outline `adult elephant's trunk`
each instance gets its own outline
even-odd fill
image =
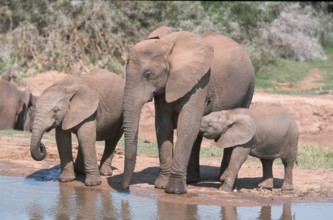
[[[134,171],[136,160],[137,150],[138,132],[138,128],[141,110],[144,103],[139,101],[133,94],[133,91],[129,92],[132,94],[128,94],[125,89],[124,104],[124,127],[125,149],[125,162],[124,166],[123,187],[124,189],[128,188],[130,183],[131,177]]]
[[[33,124],[32,134],[31,139],[30,148],[31,156],[32,156],[34,160],[40,161],[44,159],[46,156],[46,149],[44,145],[44,144],[41,143],[41,139],[46,129],[45,128],[44,123],[42,120],[43,117],[36,117]]]

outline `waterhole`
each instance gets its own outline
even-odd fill
[[[55,181],[39,181],[32,178],[0,176],[0,219],[105,219],[169,219],[173,220],[200,219],[260,219],[264,220],[277,219],[289,220],[290,219],[333,219],[333,203],[286,203],[282,205],[272,206],[236,207],[209,205],[198,205],[161,201],[139,197],[124,193],[118,192],[112,192],[105,190],[97,190],[90,187],[78,186],[73,186]]]

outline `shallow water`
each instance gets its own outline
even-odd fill
[[[80,186],[71,186],[67,184],[60,184],[56,181],[39,181],[32,178],[12,177],[0,176],[0,219],[109,219],[169,219],[173,220],[182,219],[259,219],[265,220],[276,219],[281,219],[285,220],[294,219],[333,219],[333,203],[286,203],[280,206],[250,207],[224,207],[213,205],[197,205],[160,201],[132,196],[126,193],[112,192],[104,190],[98,190]]]

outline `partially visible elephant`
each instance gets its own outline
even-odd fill
[[[33,95],[29,90],[21,91],[16,88],[13,84],[6,80],[0,80],[0,130],[8,129],[12,129],[24,131],[32,131],[32,123],[34,119],[35,111],[35,107],[38,97]]]
[[[199,128],[202,116],[211,112],[226,109],[240,107],[248,107],[251,102],[254,90],[254,75],[251,60],[245,51],[234,41],[220,34],[209,32],[201,36],[188,32],[176,30],[170,27],[163,26],[153,31],[149,38],[138,43],[131,49],[126,69],[126,78],[124,98],[124,126],[125,148],[125,164],[123,180],[123,188],[128,188],[135,165],[136,160],[139,118],[142,106],[154,98],[155,110],[155,125],[159,152],[160,168],[159,175],[155,182],[155,187],[164,188],[167,193],[183,193],[187,192],[186,181],[196,181],[200,180],[199,167],[199,154],[202,137],[199,133]],[[177,142],[173,148],[173,131],[177,127]]]
[[[80,77],[76,76],[69,76],[46,89],[39,98],[37,104],[37,109],[32,131],[31,142],[31,154],[34,159],[39,161],[44,159],[46,155],[46,150],[41,141],[43,134],[53,128],[56,128],[56,139],[61,165],[61,173],[59,177],[59,181],[64,182],[75,180],[75,173],[86,173],[85,184],[89,186],[95,185],[99,185],[101,182],[100,174],[105,175],[112,175],[111,163],[114,151],[117,144],[123,133],[122,125],[123,119],[123,96],[125,81],[119,76],[105,70],[98,69]],[[100,141],[105,140],[105,149],[100,164],[99,170],[96,157],[95,140]],[[79,143],[78,154],[75,163],[73,165],[71,132],[76,135]]]
[[[215,140],[218,147],[227,148],[234,148],[232,152],[231,157],[226,170],[220,170],[220,179],[223,183],[220,188],[225,191],[231,191],[235,182],[239,170],[249,155],[260,158],[263,168],[263,179],[258,187],[272,189],[273,187],[273,178],[272,167],[274,159],[281,158],[283,164],[285,169],[284,181],[282,186],[282,190],[293,190],[292,177],[293,166],[297,156],[297,148],[299,135],[297,125],[295,121],[285,108],[280,105],[270,104],[266,106],[252,107],[250,109],[240,108],[213,112],[203,117],[200,129],[204,137]]]

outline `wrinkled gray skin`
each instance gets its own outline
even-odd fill
[[[249,57],[241,47],[234,41],[224,36],[214,33],[209,33],[199,36],[189,32],[177,31],[173,28],[163,26],[155,30],[149,35],[149,39],[137,43],[130,52],[126,70],[126,80],[124,98],[124,126],[125,148],[125,164],[123,180],[123,188],[128,188],[135,165],[136,160],[139,118],[142,107],[145,103],[154,100],[155,108],[155,125],[159,152],[160,168],[159,175],[155,182],[155,187],[164,188],[167,193],[183,193],[187,192],[186,181],[191,182],[200,180],[199,165],[199,154],[202,137],[199,133],[199,128],[202,116],[210,112],[225,109],[240,107],[248,107],[252,99],[254,88],[254,77],[252,65]],[[177,127],[177,141],[174,148],[173,133]]]
[[[46,148],[41,144],[41,140],[44,133],[54,128],[56,129],[56,139],[61,165],[61,173],[59,177],[59,181],[64,182],[75,180],[75,173],[86,173],[85,184],[89,186],[98,185],[101,183],[100,174],[105,175],[112,175],[111,162],[115,148],[123,132],[122,126],[123,116],[122,112],[123,108],[123,102],[124,80],[119,76],[105,70],[96,70],[80,77],[74,76],[69,76],[46,89],[40,97],[37,103],[37,109],[31,139],[31,154],[34,159],[39,161],[44,159],[46,155]],[[97,164],[95,144],[95,140],[100,141],[105,140],[105,149],[101,160],[99,169]],[[76,135],[79,143],[78,154],[75,163],[73,165],[71,132]]]
[[[38,97],[33,95],[29,90],[21,91],[17,89],[14,85],[9,82],[5,80],[0,80],[0,130],[8,129],[12,129],[24,131],[32,131],[32,123],[34,119],[35,111],[35,107]]]
[[[260,158],[263,168],[263,179],[259,185],[260,188],[273,188],[273,178],[272,167],[274,159],[281,158],[283,164],[285,169],[284,181],[282,186],[282,190],[293,190],[292,177],[292,173],[295,160],[296,162],[298,139],[299,137],[297,125],[292,117],[285,108],[279,105],[268,105],[263,107],[255,107],[248,109],[240,108],[211,113],[203,117],[201,124],[200,131],[204,137],[211,139],[215,139],[218,147],[227,148],[233,148],[230,160],[228,162],[226,169],[222,168],[224,164],[221,164],[220,179],[223,183],[220,188],[225,191],[231,191],[237,177],[238,172],[248,155]]]

